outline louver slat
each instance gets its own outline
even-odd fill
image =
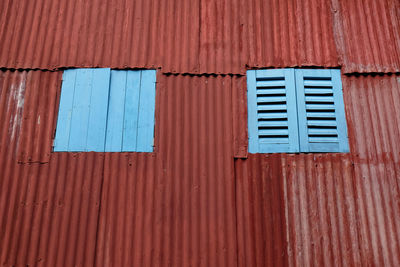
[[[296,83],[300,145],[300,151],[305,152],[348,152],[347,131],[344,110],[341,81],[340,78],[340,70],[296,70]]]
[[[294,74],[294,69],[281,69],[277,70],[251,70],[247,71],[248,101],[249,144],[249,153],[270,153],[293,152],[298,152],[299,150],[297,123],[297,113]]]

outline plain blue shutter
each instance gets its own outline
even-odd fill
[[[347,131],[344,109],[340,70],[329,70],[325,69],[313,70],[299,69],[295,71],[296,73],[296,83],[300,145],[300,152],[349,152],[348,144]]]
[[[294,73],[294,69],[275,69],[271,70],[247,70],[248,106],[249,153],[268,153],[299,152],[299,145],[297,119],[297,111],[295,87]]]
[[[113,70],[111,72],[110,95],[106,139],[106,152],[134,151],[139,152],[153,152],[155,104],[155,93],[156,71],[152,70],[133,71]]]
[[[54,145],[54,151],[104,151],[104,145],[108,98],[108,91],[110,75],[110,69],[73,69],[64,71],[59,110],[56,134]]]
[[[131,71],[103,69],[74,69],[64,71],[56,133],[54,144],[54,151],[76,151],[117,152],[125,151],[148,152],[153,152],[156,70]]]

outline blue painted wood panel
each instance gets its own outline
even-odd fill
[[[127,71],[112,70],[111,74],[109,100],[108,114],[107,125],[106,138],[105,151],[110,152],[121,152],[122,150],[123,129],[124,125],[125,97],[127,77]]]
[[[139,103],[140,95],[141,81],[142,71],[128,71],[127,74],[126,92],[125,103],[124,119],[123,138],[122,151],[136,151],[137,143],[138,125]]]
[[[69,140],[68,151],[86,151],[86,146],[90,108],[92,89],[93,73],[92,69],[84,69],[81,71],[77,72],[74,95],[73,108],[70,133]]]
[[[251,153],[311,152],[349,152],[346,121],[344,109],[340,70],[334,69],[274,69],[272,70],[251,70],[247,71],[249,151]]]
[[[102,69],[73,69],[64,72],[60,102],[59,115],[57,124],[56,137],[54,143],[54,151],[78,151],[117,152],[126,151],[153,152],[156,71],[155,70],[133,71]]]
[[[154,131],[155,105],[155,99],[156,93],[155,89],[156,83],[156,70],[143,70],[141,75],[140,94],[139,106],[137,144],[136,151],[143,152],[152,152],[153,150]]]
[[[109,93],[110,77],[110,68],[103,68],[101,69],[93,69],[92,84],[92,90],[90,102],[90,111],[88,125],[88,129],[86,145],[86,151],[104,151],[105,147],[105,136],[107,120],[108,106]]]
[[[62,88],[60,98],[58,117],[56,132],[54,143],[54,151],[68,151],[69,138],[70,132],[71,121],[73,108],[73,102],[75,87],[76,78],[77,72],[74,70],[65,70],[63,74]]]
[[[256,74],[255,70],[247,70],[247,94],[248,116],[248,130],[249,140],[248,149],[250,153],[259,153],[258,136],[258,124],[257,101],[257,97],[256,78]]]
[[[297,115],[294,74],[294,69],[275,69],[273,70],[251,70],[247,71],[248,109],[249,149],[249,153],[268,153],[299,152],[298,138]]]
[[[347,128],[344,110],[340,70],[321,69],[315,70],[306,70],[298,69],[296,72],[296,85],[298,109],[298,116],[300,143],[300,152],[348,152]]]

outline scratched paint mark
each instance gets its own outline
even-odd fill
[[[10,119],[9,131],[11,138],[10,142],[14,141],[16,134],[20,129],[21,127],[23,111],[25,96],[26,78],[26,74],[24,73],[20,82],[17,86],[12,85],[11,88],[11,92],[13,100],[15,104],[15,112],[14,116]]]

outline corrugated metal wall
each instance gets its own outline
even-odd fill
[[[236,266],[236,231],[235,190],[232,141],[232,91],[235,87],[239,78],[227,76],[195,77],[178,75],[166,76],[159,75],[157,87],[157,106],[156,153],[152,154],[129,153],[123,154],[106,154],[103,189],[96,262],[98,266]]]
[[[232,96],[246,80],[242,77],[230,76],[218,76],[158,75],[157,80],[157,101],[155,153],[50,153],[60,89],[60,73],[39,71],[21,72],[1,72],[1,103],[5,103],[0,118],[4,128],[12,132],[17,120],[19,128],[28,131],[16,131],[14,136],[5,131],[2,135],[0,161],[3,174],[0,185],[2,229],[0,240],[1,261],[9,265],[24,263],[33,265],[40,261],[45,266],[75,265],[87,266],[92,264],[110,266],[175,266],[195,264],[211,266],[235,266],[237,252],[234,168],[233,159],[233,103],[239,101]],[[21,101],[36,103],[36,109],[30,104],[26,104],[23,111],[18,109]],[[31,161],[39,150],[46,157]],[[43,87],[44,92],[36,87],[40,83],[49,85]],[[29,161],[19,161],[19,155],[24,155]],[[42,113],[47,114],[39,123],[39,117]],[[51,135],[36,134],[42,131]]]
[[[400,266],[400,184],[400,77],[389,72],[398,72],[400,64],[399,3],[395,0],[346,1],[342,0],[273,0],[123,1],[5,0],[0,3],[0,117],[0,263],[6,266],[33,265],[54,266],[326,266],[355,265]],[[247,153],[246,69],[288,66],[342,67],[342,76],[351,154],[290,154],[256,155]],[[69,67],[159,68],[157,79],[155,153],[51,153],[58,108],[62,69]]]
[[[338,51],[342,58],[342,63],[344,72],[348,73],[391,72],[400,72],[400,2],[396,0],[355,0],[351,1],[339,0],[332,0],[333,3],[335,32]]]
[[[5,266],[39,265],[50,266],[93,266],[99,213],[104,155],[100,153],[54,153],[50,155],[61,82],[61,72],[28,71],[18,72],[5,71],[0,73],[0,125],[1,130],[0,141],[0,263]]]
[[[194,1],[184,0],[163,1],[159,0],[133,1],[115,0],[111,1],[99,0],[86,1],[46,0],[29,1],[25,0],[5,0],[0,3],[0,41],[3,45],[0,54],[0,68],[53,69],[72,67],[148,68],[161,67],[163,72],[188,73],[244,74],[246,66],[252,68],[298,66],[344,67],[345,72],[399,72],[400,65],[398,52],[400,48],[399,23],[399,3],[395,0],[344,1],[340,0],[305,0],[284,1],[270,0],[234,1],[198,0]]]
[[[279,154],[273,155],[251,154],[246,160],[240,159],[235,161],[238,223],[238,233],[244,233],[242,239],[238,236],[240,266],[274,266],[286,256],[289,266],[398,266],[400,262],[400,205],[400,189],[399,185],[400,171],[400,77],[393,75],[375,76],[343,76],[344,98],[349,132],[350,154]]]

